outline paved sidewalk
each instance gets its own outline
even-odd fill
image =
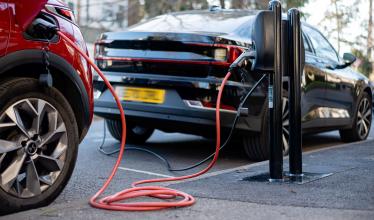
[[[191,207],[153,212],[144,212],[140,213],[130,212],[112,212],[93,209],[83,200],[66,204],[54,205],[44,208],[19,213],[2,217],[8,219],[45,219],[49,218],[60,219],[185,219],[267,219],[272,218],[283,219],[374,219],[374,140],[344,145],[307,153],[303,156],[305,172],[334,173],[331,176],[304,184],[274,183],[242,180],[268,171],[267,162],[260,163],[209,176],[192,181],[188,181],[170,185],[173,188],[180,189],[193,195],[197,198],[197,204]],[[287,159],[285,159],[285,171],[287,168]]]

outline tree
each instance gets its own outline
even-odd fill
[[[238,9],[246,8],[247,6],[247,1],[243,0],[232,0],[231,4],[231,8]]]
[[[152,0],[145,0],[145,4],[144,6],[145,12],[148,18],[150,18],[163,14],[176,11],[190,10],[199,9],[207,9],[208,7],[208,1],[206,0],[156,0],[158,1]]]
[[[325,13],[325,17],[321,20],[320,24],[326,32],[329,38],[333,38],[337,40],[337,45],[338,53],[340,53],[341,43],[350,43],[348,44],[354,43],[348,41],[343,37],[344,33],[343,31],[349,26],[353,18],[355,18],[354,14],[358,13],[358,7],[357,7],[359,0],[357,0],[349,4],[343,4],[343,0],[330,0],[332,7],[328,7]],[[331,25],[332,22],[335,25]]]
[[[221,9],[222,7],[224,10],[225,6],[225,0],[220,0]]]
[[[143,17],[141,7],[139,0],[128,0],[128,9],[127,16],[128,26],[134,25],[135,24],[139,22],[142,18]]]
[[[357,59],[356,64],[356,69],[360,72],[369,77],[369,76],[373,71],[373,67],[371,62],[370,61],[368,56],[364,55],[365,54],[361,51],[357,49],[353,49],[352,51],[353,55],[355,55]]]
[[[373,30],[373,0],[369,0],[369,13],[368,26],[367,45],[367,54],[368,58],[371,58],[372,53],[373,49],[373,38],[372,34]],[[374,59],[373,62],[374,64]]]
[[[368,25],[367,46],[367,54],[366,54],[368,59],[371,59],[371,71],[370,73],[374,75],[374,59],[372,58],[372,54],[374,49],[373,36],[372,37],[373,31],[373,0],[369,0],[369,14]]]
[[[269,2],[270,1],[264,0],[256,0],[252,6],[253,7],[256,9],[264,9],[268,8]]]
[[[257,0],[253,1],[249,0],[231,0],[231,7],[234,8],[238,9],[243,8],[264,9],[268,8],[269,0]],[[304,6],[310,0],[283,0],[282,3],[283,8],[286,10],[296,7],[296,8]]]
[[[284,0],[285,4],[285,8],[287,9],[294,8],[298,8],[303,6],[308,3],[309,0]]]

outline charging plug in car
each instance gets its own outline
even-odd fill
[[[58,26],[52,22],[46,19],[41,18],[37,18],[32,22],[28,28],[26,33],[30,36],[35,40],[40,40],[49,42],[47,46],[43,48],[43,63],[45,67],[46,71],[46,73],[41,74],[39,77],[39,81],[42,86],[52,87],[53,83],[53,79],[49,68],[50,63],[49,62],[49,49],[48,49],[50,42],[50,40],[57,36]]]
[[[46,20],[49,18],[40,18],[42,17],[35,19],[29,26],[26,31],[26,34],[30,37],[35,40],[45,40],[49,41],[54,38],[57,34],[58,28],[56,24],[55,25],[52,21]]]
[[[252,65],[256,57],[256,52],[254,51],[246,51],[240,55],[230,66],[230,69],[229,67],[230,72],[235,72],[239,69],[244,67],[249,64],[248,63],[249,61]],[[251,68],[252,70],[253,68],[253,64]]]
[[[250,64],[251,64],[251,69],[253,69],[253,64],[256,56],[256,52],[254,51],[246,51],[243,53],[230,65],[229,70],[231,72],[235,74],[236,73],[242,69]],[[244,107],[241,105],[238,110],[240,112],[240,116],[247,117],[249,114],[249,109]],[[244,79],[241,80],[244,81]]]

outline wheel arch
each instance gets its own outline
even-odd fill
[[[90,122],[90,108],[89,97],[83,83],[75,69],[63,58],[51,52],[49,52],[50,69],[53,80],[53,86],[57,88],[64,96],[67,99],[73,110],[77,120],[80,140],[85,136],[88,130]],[[41,73],[46,71],[42,61],[43,57],[43,52],[40,50],[23,50],[21,51],[14,52],[0,59],[0,80],[17,77],[29,77],[38,79]]]
[[[368,85],[366,88],[365,87],[363,91],[367,93],[368,93],[369,97],[370,95],[371,100],[373,100],[373,96],[372,98],[373,94],[371,89]]]

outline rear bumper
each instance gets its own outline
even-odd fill
[[[221,81],[220,79],[195,78],[189,77],[175,77],[158,75],[138,74],[114,73],[106,73],[106,75],[110,82],[115,86],[130,86],[153,87],[161,88],[166,90],[165,102],[162,104],[152,104],[126,101],[122,102],[126,117],[126,119],[134,121],[138,124],[172,132],[180,132],[210,136],[214,136],[215,132],[214,128],[215,124],[215,113],[214,109],[203,109],[188,106],[179,95],[175,88],[203,89],[216,90]],[[96,79],[94,84],[96,89],[102,91],[101,96],[95,100],[94,113],[99,116],[110,119],[119,119],[119,111],[109,90],[105,89],[102,82]],[[261,115],[244,117],[240,118],[236,127],[236,132],[246,132],[250,131],[259,132],[262,125],[261,114]],[[236,112],[223,110],[221,113],[221,127],[225,130],[231,128]],[[229,81],[227,87],[234,87],[243,86],[243,84]]]
[[[127,120],[135,121],[137,124],[152,127],[166,131],[175,132],[179,132],[195,134],[199,134],[205,136],[211,136],[215,135],[214,125],[215,127],[215,113],[212,111],[205,112],[201,111],[201,112],[192,111],[184,115],[186,111],[182,110],[175,110],[170,114],[171,109],[156,109],[152,106],[142,105],[142,104],[135,106],[131,103],[127,102],[123,102],[122,104],[124,108],[125,114]],[[114,102],[110,102],[97,101],[95,104],[94,113],[99,116],[109,119],[120,119],[119,111]],[[261,127],[261,121],[259,117],[240,118],[236,128],[236,132],[246,132],[250,131],[259,132]],[[221,112],[221,127],[226,130],[231,128],[235,115],[234,113]]]

